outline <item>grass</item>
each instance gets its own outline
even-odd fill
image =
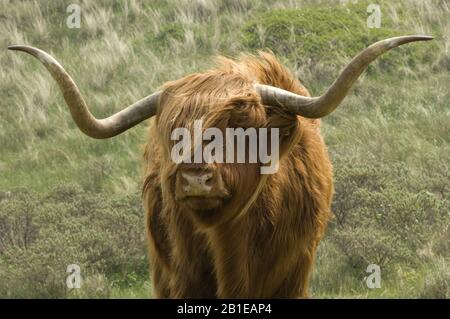
[[[431,34],[437,38],[432,42],[412,44],[389,53],[371,66],[338,110],[323,120],[322,131],[329,149],[336,175],[336,193],[333,209],[337,215],[320,247],[312,288],[314,296],[320,298],[350,297],[361,298],[432,297],[450,297],[449,253],[450,133],[450,53],[450,7],[446,1],[378,1],[382,10],[382,29],[369,29],[365,26],[367,1],[344,5],[340,1],[296,0],[265,1],[259,0],[104,1],[80,1],[82,18],[80,30],[66,28],[66,8],[72,2],[4,1],[0,3],[0,83],[0,218],[0,274],[0,282],[8,282],[8,289],[0,291],[0,297],[76,297],[147,298],[150,285],[147,271],[142,269],[145,247],[143,213],[137,197],[111,218],[106,209],[115,210],[112,200],[140,195],[142,145],[147,139],[146,122],[111,140],[99,141],[91,140],[80,133],[73,123],[59,91],[45,69],[30,57],[5,50],[9,44],[29,44],[51,52],[74,78],[97,117],[105,117],[154,91],[166,81],[211,67],[214,56],[220,54],[236,56],[241,52],[269,48],[297,75],[313,94],[320,94],[333,80],[342,66],[358,51],[377,39],[400,34]],[[50,211],[66,211],[73,204],[70,196],[51,202],[50,197],[69,184],[75,184],[74,194],[106,204],[102,207],[79,208],[72,221],[83,225],[82,215],[100,211],[108,218],[121,222],[120,212],[134,211],[137,215],[132,221],[132,238],[140,238],[137,244],[130,243],[132,265],[126,264],[121,248],[112,242],[102,246],[102,258],[109,267],[88,264],[99,251],[81,252],[83,246],[70,240],[71,228],[61,219],[52,244],[45,241],[47,223],[54,221]],[[36,261],[40,253],[50,252],[62,243],[70,248],[63,258],[84,260],[89,271],[83,291],[69,292],[61,289],[67,260]],[[43,206],[32,215],[32,225],[37,229],[29,247],[24,248],[15,241],[2,251],[1,244],[5,237],[1,230],[23,222],[27,210],[22,206],[30,191],[30,207]],[[368,289],[363,280],[369,259],[389,252],[389,259],[382,268],[382,289]],[[95,243],[114,230],[113,224],[98,222],[84,225]],[[39,282],[29,273],[32,263],[44,276]],[[414,231],[408,240],[399,237],[406,226]],[[22,238],[23,228],[13,230],[13,238]],[[47,276],[46,266],[58,274],[54,279]],[[378,234],[372,238],[363,234]]]

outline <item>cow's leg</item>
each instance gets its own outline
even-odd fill
[[[154,257],[151,263],[151,271],[152,275],[151,276],[153,291],[153,298],[171,298],[170,287],[170,274],[169,272],[160,261],[156,260]]]
[[[316,238],[311,234],[296,239],[293,234],[289,235],[290,240],[285,240],[286,231],[275,233],[261,223],[257,226],[249,228],[250,222],[241,221],[241,222],[228,225],[222,225],[217,228],[217,232],[211,233],[211,242],[214,247],[214,264],[217,277],[219,298],[304,298],[309,296],[308,291],[309,280],[313,267],[316,248]],[[230,240],[239,236],[238,240]]]
[[[206,241],[205,235],[198,231],[192,223],[190,219],[185,217],[185,215],[181,214],[176,216],[171,216],[170,231],[170,240],[173,244],[172,248],[171,265],[173,270],[170,283],[171,295],[174,298],[216,298],[216,291],[217,289],[215,276],[210,253]]]
[[[167,220],[164,216],[164,212],[162,207],[161,190],[154,184],[149,186],[151,191],[148,193],[144,203],[146,207],[146,223],[148,243],[148,249],[150,262],[151,278],[153,289],[153,298],[171,298],[170,287],[170,275],[171,271],[170,260],[171,250],[169,241]]]
[[[311,258],[312,254],[300,254],[297,259],[293,264],[291,268],[287,273],[285,278],[282,281],[280,286],[277,290],[272,293],[271,298],[310,298],[309,289],[309,283],[311,275],[313,270],[314,262],[314,258]]]
[[[295,260],[296,257],[284,264],[270,266],[277,257],[268,259],[264,258],[255,258],[249,259],[245,257],[249,255],[243,255],[238,258],[230,257],[226,263],[217,262],[218,284],[218,298],[309,298],[309,293],[308,289],[310,276],[313,268],[313,260],[308,256],[302,256]],[[288,260],[289,256],[279,256],[280,259]],[[295,251],[291,253],[295,256]]]

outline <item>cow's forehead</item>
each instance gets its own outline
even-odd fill
[[[164,134],[164,138],[170,138],[171,131],[179,127],[192,128],[195,121],[202,120],[204,128],[214,127],[221,128],[232,126],[231,120],[235,117],[237,108],[242,111],[237,117],[251,118],[254,113],[246,114],[246,110],[240,106],[249,104],[257,108],[262,107],[259,103],[260,99],[257,93],[253,88],[252,81],[241,74],[235,73],[228,73],[217,70],[213,70],[203,73],[192,74],[178,80],[166,83],[163,88],[160,107],[158,120],[160,131]],[[249,121],[249,126],[263,124],[253,121]]]
[[[240,100],[240,96],[226,97],[219,97],[208,95],[203,95],[194,93],[190,95],[172,96],[165,100],[161,106],[160,115],[160,123],[170,127],[193,122],[197,120],[203,120],[208,125],[218,125],[228,122],[239,113],[239,117],[248,118],[252,116],[252,112],[248,109],[249,104],[254,108],[262,107],[255,100],[248,101],[244,95]]]

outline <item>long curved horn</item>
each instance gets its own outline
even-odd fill
[[[415,41],[425,41],[434,39],[430,36],[414,35],[403,36],[385,39],[371,45],[361,52],[343,69],[338,77],[323,95],[319,97],[309,97],[301,96],[285,90],[267,85],[255,84],[256,91],[260,94],[263,104],[274,106],[283,107],[301,116],[309,118],[321,118],[333,112],[345,97],[356,80],[372,61],[385,52],[400,45]]]
[[[73,119],[81,131],[90,137],[100,139],[109,138],[117,135],[145,120],[155,115],[159,99],[160,92],[154,93],[138,101],[108,118],[102,119],[96,119],[89,110],[77,86],[70,76],[59,63],[59,62],[47,53],[39,49],[30,46],[22,45],[12,45],[7,49],[22,51],[30,54],[42,62],[58,84],[68,105]]]

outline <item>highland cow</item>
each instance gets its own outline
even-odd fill
[[[311,97],[299,81],[269,53],[261,53],[257,56],[246,55],[237,60],[220,57],[218,67],[203,73],[192,74],[178,80],[166,83],[161,90],[135,103],[107,119],[98,120],[89,111],[75,83],[58,62],[44,51],[28,46],[11,46],[10,49],[24,51],[36,57],[45,65],[59,85],[75,122],[84,133],[94,138],[108,138],[119,134],[144,120],[154,116],[145,150],[145,173],[143,183],[143,199],[145,208],[154,296],[160,298],[289,298],[306,297],[317,248],[331,215],[330,209],[333,193],[332,167],[320,130],[320,118],[330,113],[341,103],[353,84],[369,63],[388,50],[408,42],[430,40],[428,36],[402,36],[377,42],[361,52],[345,67],[337,79],[321,97]],[[229,128],[277,128],[279,153],[275,174],[260,174],[261,162],[240,162],[175,163],[170,155],[175,142],[171,137],[176,128],[193,129],[193,123],[202,119],[203,129],[214,128],[222,132]]]

